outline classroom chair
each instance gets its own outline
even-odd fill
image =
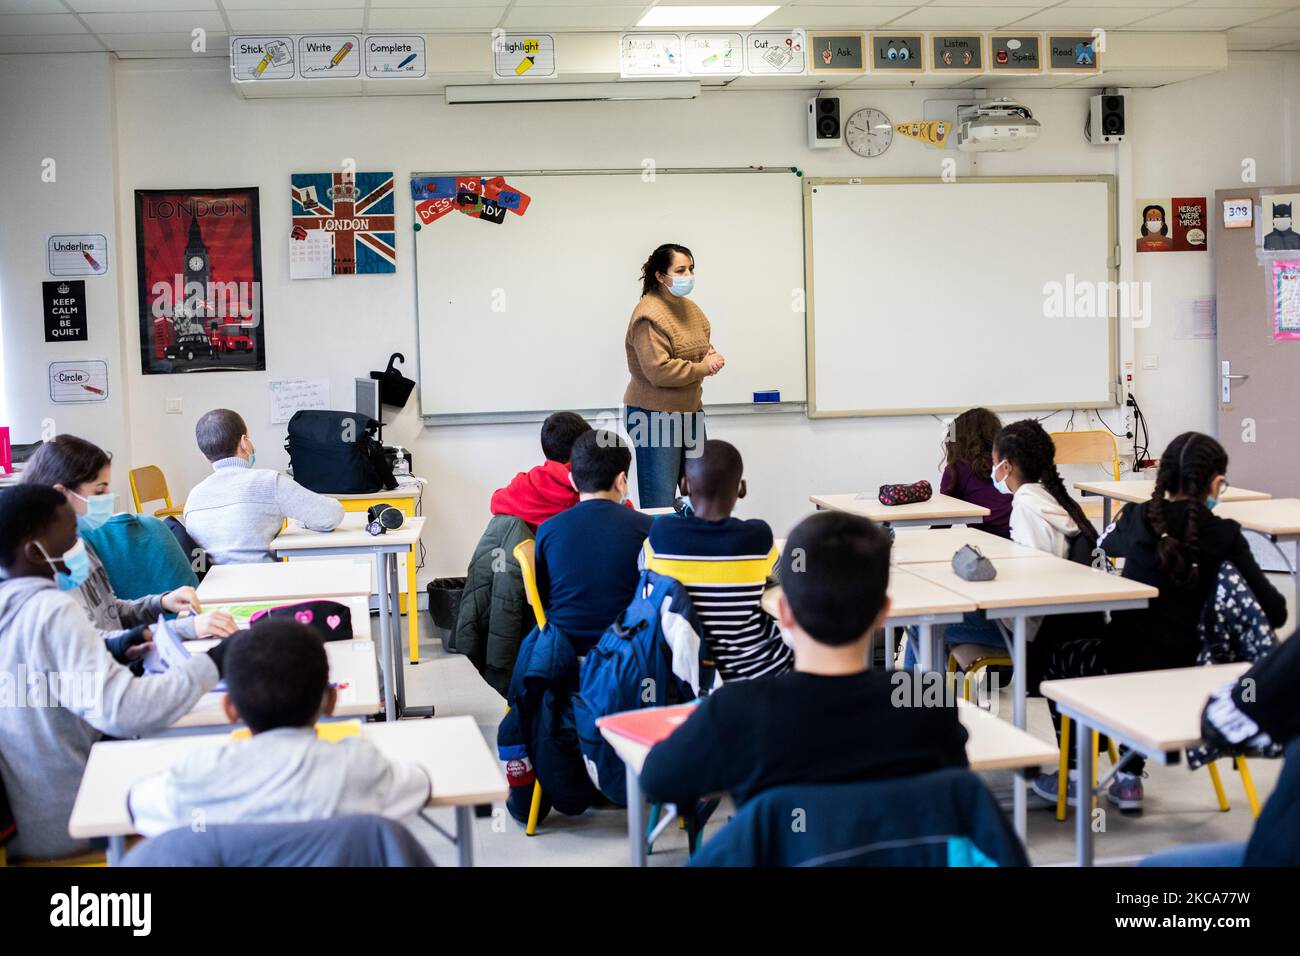
[[[1054,432],[1049,434],[1055,446],[1055,464],[1060,465],[1094,464],[1108,466],[1111,470],[1113,480],[1120,480],[1121,474],[1117,444],[1113,435],[1104,430],[1086,430],[1084,431]],[[1085,499],[1080,502],[1086,516],[1090,518],[1101,518],[1103,514],[1103,504],[1100,500]]]
[[[1056,819],[1062,823],[1066,817],[1067,795],[1068,786],[1060,786],[1059,781],[1067,780],[1071,722],[1069,717],[1061,714],[1060,748]],[[1234,764],[1241,776],[1243,787],[1254,818],[1258,819],[1260,812],[1259,800],[1247,762],[1244,757],[1233,757]],[[1225,813],[1231,809],[1216,762],[1206,764],[1220,810]],[[1094,762],[1092,788],[1094,792],[1094,804],[1098,772],[1099,732],[1093,731]],[[1112,740],[1108,745],[1108,755],[1112,768],[1118,764],[1118,757],[1115,745]]]
[[[765,790],[746,803],[690,860],[691,867],[830,866],[1027,867],[1025,850],[991,792],[975,773],[964,769],[947,769],[895,779],[814,785],[788,785]],[[792,827],[791,820],[803,820],[803,827]]]
[[[536,577],[535,539],[527,539],[519,543],[512,552],[521,568],[527,602],[532,610],[539,628],[544,628],[546,624],[546,615],[539,596]],[[542,789],[539,780],[535,782],[525,834],[530,837],[535,835],[540,811],[542,796]]]
[[[136,512],[144,514],[144,503],[163,501],[166,506],[152,512],[155,517],[162,518],[183,514],[183,505],[174,505],[170,497],[168,485],[164,473],[156,466],[150,465],[130,470],[128,475]]]
[[[963,699],[969,702],[971,698],[971,683],[980,671],[992,666],[1013,667],[1013,661],[1006,653],[990,646],[974,644],[961,644],[953,647],[949,655],[947,665],[948,674],[952,675],[960,671],[963,675]]]

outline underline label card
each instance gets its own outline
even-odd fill
[[[70,277],[103,275],[108,272],[108,244],[104,234],[56,234],[49,237],[47,244],[47,265],[49,274],[58,277]]]

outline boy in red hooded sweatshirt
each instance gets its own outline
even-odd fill
[[[526,472],[519,472],[509,484],[493,493],[490,504],[491,514],[515,516],[534,527],[578,502],[579,496],[570,479],[569,461],[574,443],[580,435],[592,430],[590,425],[577,413],[565,411],[552,413],[544,422],[541,431],[541,444],[546,461]]]

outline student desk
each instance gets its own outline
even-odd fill
[[[1040,685],[1044,696],[1054,701],[1060,712],[1075,721],[1074,735],[1077,745],[1079,780],[1092,780],[1095,755],[1091,743],[1094,730],[1162,764],[1177,763],[1182,749],[1201,743],[1200,714],[1211,693],[1248,671],[1250,664],[1238,663],[1049,681]],[[1076,814],[1077,865],[1090,867],[1094,861],[1094,842],[1090,813],[1083,812],[1083,801]]]
[[[1012,634],[1014,724],[1021,729],[1025,727],[1027,660],[1027,617],[1098,611],[1111,611],[1143,608],[1160,593],[1156,588],[1050,555],[1042,555],[1000,562],[996,579],[984,582],[968,582],[958,577],[949,566],[937,563],[908,565],[908,571],[967,597],[991,620],[1011,620]],[[1014,820],[1016,831],[1024,840],[1027,822],[1026,785],[1023,776],[1017,774],[1014,792]]]
[[[372,493],[327,495],[339,501],[347,513],[359,512],[365,514],[372,505],[379,503],[387,503],[398,509],[409,519],[417,516],[426,483],[425,479],[412,476],[400,476],[398,487],[392,491],[380,490]],[[399,600],[399,612],[408,614],[408,630],[409,659],[412,664],[419,664],[418,643],[418,619],[416,611],[407,609],[418,609],[417,567],[419,546],[417,542],[405,556],[405,590]]]
[[[675,514],[675,508],[671,506],[661,506],[663,507],[640,508],[641,513],[656,517]]]
[[[216,565],[210,568],[197,590],[202,604],[227,604],[276,600],[345,599],[353,597],[370,597],[370,569],[347,561],[331,561],[293,564],[269,562],[265,563]]]
[[[959,719],[968,732],[966,750],[971,771],[1017,770],[1051,764],[1058,759],[1056,748],[965,701],[957,700]],[[628,828],[631,865],[638,868],[646,866],[646,847],[644,805],[639,776],[651,744],[625,736],[618,731],[616,716],[598,720],[599,731],[625,764],[627,788]],[[674,726],[681,724],[695,703],[665,709],[681,712],[681,719],[674,715]]]
[[[351,612],[355,639],[327,642],[324,646],[329,663],[329,680],[340,686],[334,714],[326,720],[362,717],[377,713],[382,708],[375,664],[375,646],[369,635],[369,598],[356,597],[344,600]],[[231,728],[222,705],[225,692],[212,691],[202,697],[192,710],[173,724],[164,734],[208,733],[226,731]],[[192,654],[202,653],[217,643],[217,639],[202,639],[185,643]],[[220,605],[205,606],[205,611],[223,609]]]
[[[271,542],[271,550],[277,557],[362,556],[370,555],[373,559],[378,589],[378,602],[380,622],[380,656],[384,679],[386,720],[392,721],[403,715],[432,716],[432,708],[405,708],[404,671],[399,646],[400,625],[399,598],[401,588],[396,555],[408,552],[416,546],[426,518],[420,517],[408,518],[402,527],[374,537],[365,531],[366,514],[346,514],[338,527],[328,532],[310,531],[294,520]],[[353,568],[366,576],[366,593],[369,594],[369,570],[354,564]],[[317,562],[298,562],[297,567],[308,568],[316,566]],[[294,567],[295,563],[289,560],[283,566]]]
[[[1290,542],[1297,544],[1291,572],[1295,586],[1294,614],[1300,615],[1300,499],[1290,498],[1244,501],[1236,501],[1226,498],[1215,510],[1216,515],[1237,521],[1244,528],[1261,534],[1275,544]]]
[[[886,630],[914,625],[919,628],[920,661],[922,670],[933,670],[933,657],[935,642],[934,625],[960,622],[963,614],[977,609],[974,601],[945,587],[923,579],[907,569],[895,566],[891,570],[887,593],[891,601],[891,608],[885,624]],[[772,616],[776,616],[776,596],[782,592],[779,586],[766,589],[761,600],[762,609]]]
[[[360,733],[390,759],[416,762],[426,770],[433,784],[428,806],[450,806],[455,808],[455,841],[460,866],[473,866],[473,806],[503,800],[509,791],[495,756],[472,717],[462,716],[423,721],[363,724]],[[211,734],[131,741],[105,741],[93,744],[69,822],[69,834],[77,839],[110,838],[109,863],[120,860],[126,836],[135,832],[127,807],[127,797],[132,784],[168,769],[185,755],[198,748],[220,746],[228,739]]]
[[[1103,498],[1103,528],[1110,524],[1112,511],[1112,501],[1116,500],[1128,503],[1139,503],[1150,500],[1155,484],[1153,479],[1135,479],[1133,480],[1108,480],[1075,482],[1073,486],[1085,496],[1099,496]],[[1230,486],[1221,499],[1222,503],[1242,501],[1264,500],[1273,497],[1268,493],[1249,490]]]
[[[978,524],[990,514],[990,510],[947,495],[935,494],[928,501],[912,504],[889,506],[881,504],[875,496],[859,497],[855,494],[812,495],[809,500],[820,510],[834,510],[866,517],[878,523],[891,525],[896,528],[956,524]]]
[[[1043,552],[1015,543],[1008,539],[967,525],[946,528],[897,530],[891,553],[892,563],[902,565],[940,562],[949,563],[956,552],[966,545],[977,547],[984,556],[995,562],[1010,558],[1043,556]]]

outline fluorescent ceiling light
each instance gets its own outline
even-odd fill
[[[446,86],[446,103],[451,104],[538,102],[642,100],[693,99],[700,95],[700,83],[696,80],[611,81],[610,82],[510,84]]]
[[[779,5],[753,5],[749,6],[656,6],[647,11],[638,23],[637,27],[659,27],[688,26],[692,27],[733,26],[746,27],[754,25],[779,9]]]

